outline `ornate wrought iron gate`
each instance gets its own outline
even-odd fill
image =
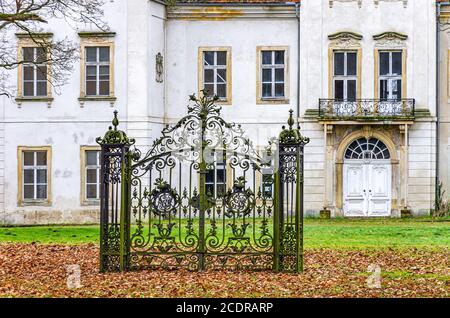
[[[112,124],[105,136],[96,140],[102,147],[101,162],[101,213],[100,264],[102,271],[109,271],[151,268],[186,268],[191,270],[222,269],[268,270],[300,272],[303,268],[303,147],[310,139],[301,136],[299,129],[293,129],[294,121],[291,110],[287,128],[283,127],[278,139],[270,141],[268,147],[260,153],[255,150],[240,125],[228,124],[220,115],[220,107],[216,106],[217,97],[198,97],[191,95],[193,106],[188,108],[188,114],[172,127],[166,126],[161,135],[144,155],[134,146],[134,141],[117,128],[119,124],[116,111]]]

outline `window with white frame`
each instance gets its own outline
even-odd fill
[[[98,47],[85,47],[85,84],[86,96],[110,96],[110,46],[100,46]]]
[[[357,51],[333,51],[333,94],[335,100],[355,100],[357,95]]]
[[[264,99],[285,99],[285,50],[262,50],[261,53],[261,97]]]
[[[402,76],[403,60],[402,51],[379,51],[379,98],[382,100],[392,99],[397,100],[402,98]]]
[[[220,98],[218,99],[223,101],[227,99],[227,71],[227,62],[228,58],[227,55],[228,51],[203,51],[203,89],[205,89],[209,96],[216,95]]]
[[[86,150],[84,158],[85,158],[84,166],[85,168],[85,200],[100,200],[100,150]]]
[[[22,50],[23,63],[22,66],[22,78],[23,96],[28,97],[32,97],[47,96],[47,60],[45,49],[40,47],[23,47]]]
[[[24,201],[42,200],[46,200],[48,197],[48,187],[47,172],[48,168],[47,159],[47,151],[23,151],[22,156],[23,160],[22,164],[23,174],[23,197]]]

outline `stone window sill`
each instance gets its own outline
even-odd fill
[[[99,208],[100,206],[100,200],[85,200],[81,202],[81,206],[86,206],[95,207]]]
[[[48,207],[51,206],[51,202],[46,200],[45,201],[39,200],[27,200],[25,201],[19,202],[19,207],[37,206],[44,206]]]
[[[113,107],[115,102],[117,99],[116,97],[112,96],[82,96],[84,97],[79,97],[78,99],[80,103],[80,106],[83,107],[85,102],[96,101],[106,101],[110,102],[111,106],[112,107]]]
[[[289,104],[289,99],[285,99],[267,98],[262,98],[257,101],[257,104]]]
[[[18,106],[19,108],[23,102],[46,102],[49,108],[54,99],[51,97],[41,96],[43,97],[16,97],[15,100]]]

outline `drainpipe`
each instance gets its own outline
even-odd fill
[[[299,124],[300,112],[300,64],[301,66],[300,59],[300,44],[301,40],[300,23],[300,9],[301,3],[300,1],[295,4],[296,10],[296,15],[298,24],[297,31],[298,36],[297,39],[297,56],[298,60],[297,65],[297,124]]]
[[[450,5],[450,2],[440,2],[436,4],[436,119],[436,136],[435,140],[436,144],[436,151],[435,158],[436,162],[435,165],[436,169],[435,182],[435,203],[438,199],[438,190],[440,178],[439,179],[440,171],[439,155],[440,153],[440,28],[441,6],[444,5]]]

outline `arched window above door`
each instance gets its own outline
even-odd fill
[[[354,159],[377,160],[390,159],[391,157],[388,149],[386,145],[380,140],[376,138],[372,138],[368,139],[364,138],[359,138],[351,143],[346,150],[344,158],[347,159]]]

